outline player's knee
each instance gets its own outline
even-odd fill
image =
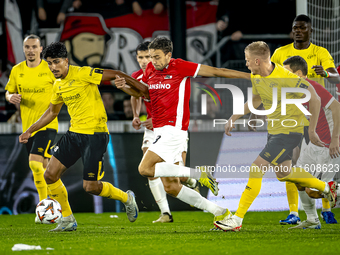
[[[29,166],[32,171],[36,174],[40,174],[44,173],[44,170],[42,162],[36,161],[29,161]]]
[[[100,190],[98,183],[99,182],[84,182],[83,185],[83,189],[88,193],[94,195],[99,195],[101,191]]]
[[[51,184],[56,182],[59,179],[58,176],[52,174],[52,172],[47,168],[44,174],[44,177],[47,184]]]
[[[143,164],[141,163],[138,168],[140,174],[144,177],[152,177],[148,174],[148,170],[147,167]]]

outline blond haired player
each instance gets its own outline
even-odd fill
[[[50,100],[52,96],[52,89],[55,78],[49,69],[46,61],[41,59],[40,55],[42,51],[41,41],[39,37],[35,35],[28,35],[23,42],[23,49],[26,60],[14,66],[11,72],[6,88],[6,100],[11,103],[16,104],[20,104],[20,108],[22,123],[22,127],[24,132],[36,121],[40,118],[49,106]],[[32,171],[35,186],[36,186],[40,201],[46,198],[48,194],[46,182],[44,178],[44,174],[48,161],[51,157],[50,150],[53,144],[58,128],[58,122],[55,118],[51,123],[34,132],[26,145],[26,148],[29,155],[29,166]],[[40,223],[39,219],[36,217],[35,222]]]
[[[250,206],[260,192],[263,174],[269,169],[273,168],[279,181],[289,181],[298,184],[303,187],[311,187],[323,192],[334,206],[336,202],[336,184],[330,186],[325,182],[319,180],[304,170],[303,168],[291,167],[291,161],[292,151],[299,143],[302,138],[304,128],[303,123],[304,113],[294,104],[286,104],[286,115],[281,115],[281,104],[277,105],[276,109],[272,109],[274,89],[277,89],[277,101],[281,102],[281,90],[285,88],[299,88],[308,90],[310,95],[309,108],[311,114],[309,133],[310,139],[312,143],[318,146],[324,146],[324,144],[319,138],[315,131],[317,121],[320,109],[320,102],[313,88],[309,83],[277,64],[272,63],[270,59],[270,49],[266,43],[261,41],[249,44],[245,49],[245,53],[246,65],[251,72],[252,90],[253,95],[252,100],[252,104],[255,110],[262,102],[265,109],[271,111],[267,113],[268,119],[274,120],[268,123],[268,138],[266,146],[252,164],[247,185],[241,197],[237,211],[234,216],[228,215],[223,220],[214,222],[215,226],[225,231],[239,231],[242,226],[242,222],[245,215]],[[247,101],[244,106],[244,114],[240,115],[232,115],[225,127],[225,133],[230,136],[230,131],[235,127],[234,122],[245,114],[249,113],[250,109]],[[305,95],[300,92],[293,93],[286,93],[287,99],[294,99],[301,98]],[[283,120],[286,125],[281,125]]]
[[[325,78],[332,83],[340,83],[340,76],[335,68],[334,61],[328,50],[324,48],[311,43],[311,33],[313,32],[311,19],[305,15],[298,15],[294,20],[292,26],[292,31],[294,42],[276,49],[271,59],[274,63],[282,65],[285,60],[293,56],[301,56],[307,63],[308,67],[308,71],[307,75],[308,79],[315,81],[324,86],[325,86],[324,79]],[[297,224],[300,220],[298,216],[298,192],[294,184],[286,181],[287,198],[290,210],[290,213],[285,220],[281,220],[279,224]],[[327,199],[322,199],[323,206],[322,211],[322,216],[326,223],[337,223],[332,212]],[[300,151],[300,147],[294,148],[293,159],[293,165],[299,156]],[[309,122],[305,120],[305,140],[308,144],[308,128]]]

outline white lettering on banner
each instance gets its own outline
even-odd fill
[[[114,35],[114,39],[107,43],[107,51],[105,55],[105,59],[103,61],[103,66],[108,65],[114,66],[116,68],[130,74],[135,71],[140,69],[140,68],[136,59],[135,52],[137,46],[142,42],[143,42],[143,38],[135,31],[131,29],[127,28],[110,28]]]
[[[153,84],[149,85],[149,90],[152,89],[170,89],[171,87],[171,85],[169,84]]]

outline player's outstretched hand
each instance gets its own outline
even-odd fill
[[[19,142],[22,143],[27,143],[29,138],[31,137],[31,133],[30,133],[26,131],[27,132],[22,133],[19,137]]]
[[[231,133],[230,133],[233,128],[235,128],[235,126],[232,120],[230,119],[229,119],[225,126],[225,134],[229,136],[231,136]]]
[[[134,117],[134,119],[132,121],[132,125],[134,129],[139,130],[141,127],[142,122],[141,122],[139,117]]]
[[[9,102],[13,104],[19,104],[21,101],[21,94],[12,94],[11,96],[10,94]]]
[[[312,67],[317,75],[320,75],[324,77],[325,76],[325,72],[323,67],[320,65],[313,65]]]
[[[340,156],[339,139],[335,138],[336,139],[332,139],[329,147],[329,153],[331,158],[333,159]]]
[[[151,130],[153,129],[152,118],[151,118],[147,119],[147,120],[142,122],[142,125],[148,129]]]
[[[315,145],[320,147],[324,147],[325,145],[325,143],[321,141],[319,137],[315,131],[310,131],[309,134],[310,141]]]

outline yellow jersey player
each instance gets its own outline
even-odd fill
[[[252,103],[255,110],[262,102],[266,111],[273,110],[267,114],[268,120],[268,140],[266,146],[255,160],[250,168],[249,179],[246,188],[242,194],[237,211],[233,216],[228,215],[224,220],[214,222],[216,227],[225,231],[238,231],[241,229],[244,216],[252,203],[260,192],[263,174],[268,170],[274,170],[279,181],[289,181],[298,184],[303,187],[312,187],[324,193],[334,207],[336,200],[336,184],[329,186],[327,182],[320,181],[302,168],[291,167],[291,161],[292,151],[302,139],[304,125],[303,124],[304,113],[294,104],[289,104],[286,106],[286,115],[281,115],[281,90],[288,88],[301,88],[309,91],[310,96],[309,109],[312,115],[310,121],[309,135],[312,143],[318,146],[323,146],[323,142],[321,142],[315,131],[317,121],[320,109],[320,101],[317,96],[313,87],[307,82],[277,64],[272,63],[270,59],[270,50],[267,44],[263,42],[255,42],[248,45],[245,50],[246,65],[251,72],[253,97],[252,98]],[[230,131],[235,127],[234,122],[244,115],[234,115],[230,117],[225,127],[225,133],[230,136]],[[295,99],[302,98],[303,93],[294,93],[290,92],[285,94],[288,99]],[[277,102],[279,102],[276,109],[271,109],[273,103],[274,89],[277,89]],[[247,101],[244,106],[244,114],[251,112]]]
[[[9,80],[6,86],[6,100],[11,103],[16,104],[20,104],[20,108],[23,131],[26,131],[33,123],[39,119],[48,108],[52,94],[52,89],[55,78],[49,69],[47,62],[40,57],[42,50],[41,42],[39,37],[35,35],[29,35],[24,39],[23,48],[26,60],[14,66],[11,72]],[[37,189],[40,201],[48,197],[47,186],[44,177],[45,170],[49,157],[51,159],[50,148],[53,144],[58,128],[58,122],[55,118],[51,123],[34,132],[26,145],[29,156],[29,165],[32,172],[35,185]],[[41,222],[36,217],[36,224]]]
[[[53,155],[46,169],[44,176],[52,198],[55,198],[61,204],[63,217],[61,222],[53,231],[73,231],[77,229],[77,223],[72,213],[68,200],[67,190],[60,179],[65,170],[71,166],[81,157],[84,166],[83,173],[83,186],[86,192],[91,194],[118,200],[125,204],[128,218],[132,223],[138,218],[138,208],[132,191],[123,192],[123,191],[114,187],[111,183],[100,181],[104,175],[103,157],[106,150],[109,139],[108,129],[106,124],[107,120],[107,116],[105,110],[97,85],[103,80],[111,80],[116,78],[116,76],[125,77],[129,84],[134,83],[134,88],[140,85],[143,89],[145,86],[120,71],[109,70],[87,67],[77,67],[68,64],[67,51],[63,43],[57,42],[47,46],[43,53],[44,57],[47,61],[49,67],[56,79],[54,84],[52,96],[49,107],[39,120],[29,127],[19,138],[20,143],[27,143],[28,139],[35,131],[40,129],[52,122],[57,116],[63,104],[65,103],[71,118],[71,125],[69,130],[58,142],[53,149]],[[139,91],[131,89],[130,93],[137,97],[141,95]]]
[[[300,56],[308,63],[308,71],[307,78],[315,81],[324,86],[324,78],[327,78],[328,81],[335,84],[340,82],[339,74],[335,68],[334,61],[328,50],[324,48],[311,43],[311,35],[312,31],[311,19],[305,15],[298,15],[294,20],[292,26],[292,31],[294,42],[285,46],[281,47],[276,50],[271,58],[272,62],[282,65],[285,60],[293,56]],[[296,224],[300,221],[298,213],[298,192],[295,185],[289,182],[286,182],[287,195],[290,213],[286,219],[280,221],[280,224]],[[323,207],[322,209],[326,223],[336,223],[335,219],[331,217],[330,206],[327,200],[323,198]],[[300,154],[301,145],[294,149],[293,156],[293,164],[295,164]],[[305,120],[305,140],[308,145],[308,128],[309,122]]]

